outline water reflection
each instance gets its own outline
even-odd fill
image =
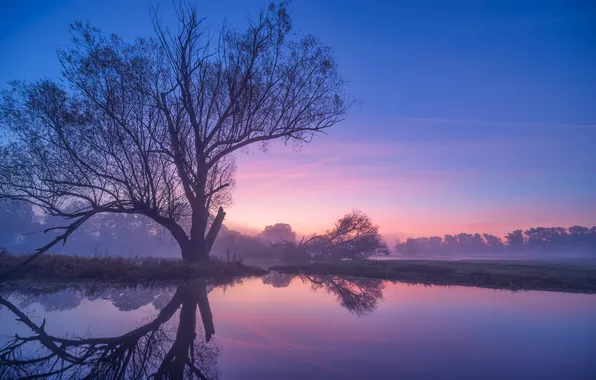
[[[92,287],[76,289],[55,289],[51,292],[30,290],[30,292],[6,293],[0,299],[0,304],[12,312],[17,319],[31,330],[32,334],[25,336],[16,335],[4,344],[0,350],[1,375],[6,378],[59,376],[71,378],[81,378],[86,377],[110,379],[167,378],[192,378],[209,379],[218,378],[219,372],[217,364],[219,347],[209,344],[215,331],[213,316],[207,295],[215,285],[226,286],[231,283],[208,284],[206,280],[192,280],[176,287],[127,289]],[[67,338],[50,334],[45,329],[45,319],[38,324],[21,310],[38,301],[46,311],[60,311],[73,309],[79,306],[84,299],[93,300],[107,299],[120,311],[126,312],[151,304],[160,312],[155,318],[143,325],[120,336],[104,337]],[[339,304],[358,316],[363,316],[372,312],[382,298],[383,282],[378,280],[347,278],[336,276],[303,275],[298,278],[303,282],[310,283],[313,291],[322,290],[335,296]],[[295,276],[277,273],[272,273],[262,278],[263,283],[282,288],[289,286]],[[177,314],[178,326],[173,332],[164,325]],[[197,308],[202,322],[202,328],[197,328]],[[14,302],[7,300],[11,295]]]
[[[368,315],[376,309],[378,301],[382,299],[383,295],[384,282],[380,280],[331,276],[310,276],[304,275],[302,278],[311,282],[313,290],[323,289],[328,293],[335,295],[338,303],[353,313],[359,316]]]
[[[140,379],[144,378],[167,379],[193,378],[206,379],[219,378],[217,360],[220,348],[208,344],[215,332],[212,313],[207,295],[208,287],[206,280],[193,280],[178,286],[169,300],[153,320],[131,331],[117,337],[65,338],[49,334],[45,329],[45,318],[41,324],[35,323],[17,305],[0,296],[0,304],[8,309],[32,331],[33,335],[23,336],[16,335],[0,348],[0,378],[11,378],[60,376],[64,378]],[[101,292],[97,296],[111,296],[113,304],[121,310],[132,310],[150,302],[159,303],[164,299],[163,294],[149,296],[149,291],[129,292],[112,289],[113,294]],[[74,297],[65,297],[66,291],[40,297],[42,304],[51,310],[72,308],[73,302],[81,300],[75,291],[71,293]],[[178,325],[174,336],[164,325],[178,313]],[[196,335],[197,307],[202,321],[201,337]],[[59,302],[64,297],[68,302]]]
[[[429,287],[350,277],[311,275],[295,276],[271,273],[261,278],[219,282],[197,280],[177,285],[131,288],[80,287],[31,289],[14,292],[0,291],[0,379],[35,377],[130,379],[156,378],[243,379],[281,378],[287,379],[436,378],[476,379],[525,378],[593,378],[596,373],[592,358],[596,340],[596,298],[592,295],[537,292],[513,292],[460,287]]]
[[[77,308],[83,300],[94,301],[104,299],[109,300],[119,311],[132,311],[149,304],[153,305],[157,310],[161,310],[172,298],[176,290],[176,285],[169,285],[161,287],[137,287],[117,288],[107,287],[103,285],[90,285],[81,287],[75,286],[67,286],[45,287],[40,289],[34,288],[28,288],[22,292],[14,290],[1,292],[2,296],[13,299],[16,305],[21,308],[26,308],[38,302],[46,311],[63,311]]]
[[[378,302],[383,299],[383,291],[386,281],[375,279],[355,278],[342,276],[324,275],[295,275],[273,272],[263,277],[263,283],[278,288],[288,287],[294,278],[299,278],[302,282],[311,284],[311,290],[315,292],[321,290],[335,296],[338,303],[352,313],[359,316],[364,316],[370,314],[376,309]]]
[[[284,288],[289,286],[291,282],[295,275],[276,272],[270,272],[270,273],[262,277],[263,284],[271,285],[275,288]]]

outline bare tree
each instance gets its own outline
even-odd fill
[[[281,243],[269,243],[273,248],[282,247],[284,256],[288,261],[329,260],[341,260],[366,259],[372,256],[388,255],[390,252],[387,245],[378,232],[378,228],[367,215],[360,211],[355,210],[345,215],[336,222],[334,227],[322,234],[314,234],[308,238],[304,238],[298,243],[281,239]]]
[[[209,260],[209,252],[225,216],[223,207],[230,202],[235,170],[235,152],[254,143],[264,148],[269,141],[278,139],[305,143],[342,119],[349,105],[344,96],[344,84],[329,49],[310,36],[296,38],[292,33],[286,2],[268,6],[242,33],[224,26],[218,34],[210,34],[193,6],[183,4],[178,9],[178,31],[169,31],[153,11],[153,21],[157,37],[126,43],[114,35],[107,36],[88,24],[72,24],[73,47],[59,52],[63,81],[58,83],[46,80],[30,83],[15,82],[3,95],[0,105],[3,142],[0,148],[0,198],[25,201],[51,215],[66,218],[70,222],[53,230],[60,232],[53,241],[38,250],[39,255],[67,238],[88,219],[99,213],[140,214],[150,218],[168,230],[180,246],[183,260],[193,262]]]

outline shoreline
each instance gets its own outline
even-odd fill
[[[226,281],[235,278],[262,276],[272,271],[295,275],[330,275],[394,281],[405,283],[444,286],[466,286],[517,291],[528,290],[596,294],[596,264],[592,262],[560,262],[533,260],[518,261],[514,260],[435,260],[413,259],[348,261],[272,266],[266,269],[237,262],[216,261],[206,264],[190,264],[174,259],[109,257],[95,258],[49,254],[41,256],[24,268],[19,273],[0,284],[0,289],[19,287],[50,288],[58,286],[101,285],[108,283],[118,286],[149,286],[167,284],[192,279],[205,279]],[[0,273],[6,271],[25,259],[26,255],[2,253],[0,257]]]
[[[109,282],[122,285],[151,284],[161,282],[173,282],[190,279],[207,278],[214,279],[264,275],[267,271],[261,268],[245,265],[239,262],[231,262],[215,261],[203,264],[186,263],[176,259],[107,257],[97,258],[51,254],[44,254],[37,258],[1,283],[0,287],[34,284],[52,283]],[[14,268],[28,256],[5,253],[0,253],[0,274]]]
[[[499,289],[517,291],[528,290],[596,294],[596,266],[585,267],[579,264],[562,264],[535,262],[485,261],[423,260],[394,260],[374,261],[363,261],[323,262],[309,264],[272,266],[270,270],[288,274],[329,275],[345,276],[395,281],[404,283],[446,286],[470,286],[482,288]]]

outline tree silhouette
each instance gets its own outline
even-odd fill
[[[347,277],[341,276],[309,275],[300,275],[303,281],[307,281],[311,283],[312,289],[315,291],[323,289],[327,292],[336,296],[339,304],[347,309],[352,313],[359,316],[364,316],[369,314],[375,310],[378,302],[384,297],[382,293],[384,286],[383,280]]]
[[[270,242],[276,243],[279,242],[296,242],[296,233],[292,229],[291,225],[284,223],[275,223],[277,224],[266,226],[260,234],[261,237]]]
[[[515,231],[508,233],[505,238],[507,242],[507,246],[511,248],[517,247],[521,247],[523,246],[525,242],[522,230],[515,230]]]
[[[23,323],[32,330],[34,335],[23,337],[17,335],[0,348],[0,378],[43,378],[53,376],[67,378],[139,379],[147,378],[164,379],[198,378],[203,379],[217,378],[219,374],[217,366],[218,348],[207,344],[214,333],[213,319],[207,296],[207,283],[202,280],[193,280],[179,286],[168,303],[163,307],[155,319],[121,336],[102,338],[62,338],[48,334],[45,329],[45,320],[40,324],[36,324],[16,306],[1,296],[0,304],[8,309]],[[173,317],[179,310],[179,324],[173,339],[164,324]],[[196,315],[197,305],[203,322],[204,340],[196,338]]]
[[[275,288],[284,288],[290,285],[291,281],[296,275],[277,272],[272,271],[262,277],[263,284],[268,284]]]
[[[94,215],[105,213],[144,215],[168,230],[180,246],[183,261],[209,261],[209,253],[225,216],[223,206],[229,203],[235,170],[234,153],[250,144],[259,144],[263,149],[271,139],[307,143],[316,135],[339,122],[349,106],[344,97],[344,85],[330,51],[313,37],[294,38],[285,1],[268,7],[241,32],[224,26],[217,38],[210,38],[194,7],[184,3],[178,9],[178,31],[172,32],[162,24],[156,12],[152,14],[156,38],[140,38],[129,44],[114,35],[107,36],[88,24],[72,24],[73,47],[59,52],[63,82],[43,80],[32,83],[14,82],[10,90],[4,92],[0,105],[0,117],[7,137],[0,149],[0,197],[28,202],[50,215],[68,219],[68,223],[51,229],[61,233],[36,253],[41,254],[68,237]]]
[[[497,251],[501,250],[504,246],[501,238],[493,235],[488,234],[484,233],[486,234],[483,234],[484,240],[485,238],[487,248],[491,250],[492,251]]]
[[[345,215],[336,222],[334,227],[322,234],[315,234],[308,238],[304,238],[297,244],[287,241],[283,242],[285,250],[284,254],[294,261],[320,260],[324,261],[328,260],[357,259],[364,259],[378,255],[386,255],[390,253],[388,248],[378,231],[379,227],[363,212],[355,210]]]
[[[408,255],[428,254],[432,255],[441,254],[455,255],[469,253],[479,253],[534,252],[552,251],[557,252],[576,252],[596,254],[596,227],[591,228],[579,226],[573,226],[568,229],[561,227],[536,227],[525,230],[516,230],[505,235],[505,244],[500,237],[488,234],[472,234],[462,233],[455,235],[446,235],[443,240],[439,237],[408,238],[405,242],[397,242],[396,251]]]

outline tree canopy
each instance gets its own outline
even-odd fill
[[[178,8],[178,28],[174,31],[164,26],[155,10],[152,17],[156,36],[127,42],[115,35],[105,35],[91,25],[79,22],[71,26],[73,45],[58,54],[62,69],[62,81],[41,80],[33,83],[15,82],[2,94],[0,118],[4,138],[0,147],[0,198],[27,202],[49,215],[65,218],[70,222],[53,229],[62,233],[37,252],[42,253],[58,242],[62,242],[91,217],[100,213],[140,214],[150,218],[168,230],[179,244],[184,260],[195,261],[206,260],[225,215],[223,208],[230,203],[236,167],[234,152],[255,143],[264,148],[272,139],[309,143],[314,136],[341,121],[349,105],[344,92],[344,84],[330,50],[311,35],[299,37],[293,34],[286,1],[264,8],[256,19],[250,19],[247,29],[239,32],[224,25],[219,33],[211,34],[193,6],[183,3]]]

